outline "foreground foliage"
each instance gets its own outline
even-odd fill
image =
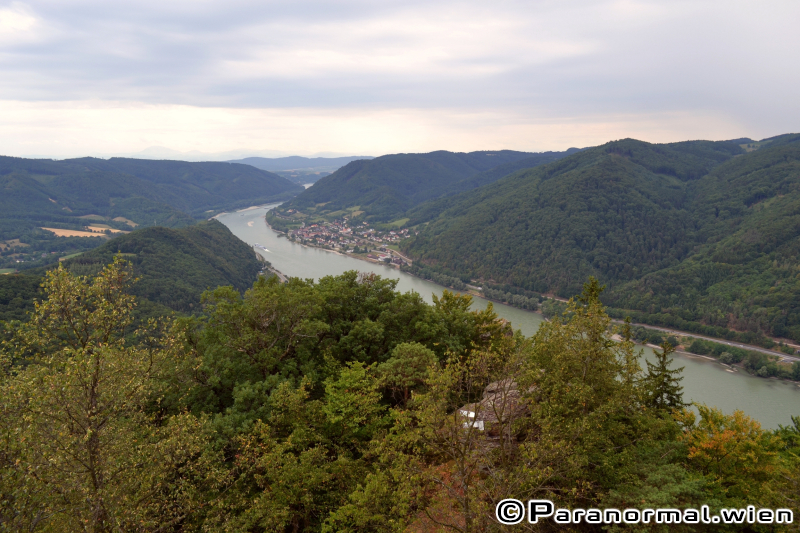
[[[44,288],[47,297],[3,345],[0,396],[0,529],[12,531],[495,531],[494,504],[502,498],[547,498],[564,507],[742,507],[746,505],[798,508],[800,417],[778,431],[766,431],[739,411],[729,416],[705,405],[686,411],[666,343],[658,364],[643,372],[627,325],[619,330],[622,342],[611,339],[610,321],[599,299],[602,288],[592,279],[562,315],[545,324],[533,338],[524,338],[491,310],[470,311],[471,298],[446,292],[429,306],[415,293],[397,293],[394,281],[351,272],[314,281],[262,279],[243,295],[224,286],[205,295],[205,317],[151,323],[132,333],[131,266],[118,258],[94,278],[74,276],[63,268],[48,273]],[[520,530],[548,530],[553,523],[521,524]],[[584,523],[575,530],[595,530]]]

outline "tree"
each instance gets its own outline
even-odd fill
[[[2,515],[12,517],[18,528],[99,532],[123,530],[141,526],[154,509],[164,503],[157,501],[158,486],[173,462],[185,459],[180,443],[167,444],[147,409],[156,394],[154,376],[165,371],[175,342],[155,321],[148,324],[148,331],[138,331],[136,345],[127,342],[135,300],[126,292],[132,281],[130,265],[118,257],[94,279],[74,277],[61,267],[47,273],[43,286],[47,299],[37,303],[28,323],[21,325],[3,348],[7,358],[20,362],[3,381],[0,390],[3,415],[0,419],[7,461],[12,458],[17,477],[3,475],[0,491],[4,494]],[[166,512],[158,518],[165,524],[175,517]]]
[[[320,299],[311,281],[292,278],[282,285],[276,276],[265,280],[262,276],[243,297],[232,287],[220,287],[204,295],[205,310],[209,317],[204,327],[192,335],[190,344],[197,353],[196,385],[186,400],[194,412],[218,413],[214,422],[222,433],[232,435],[266,416],[269,393],[282,382],[288,380],[298,383],[303,374],[312,375],[320,369],[319,355],[304,348],[303,342],[316,342],[318,334],[328,328],[314,317],[319,311]]]
[[[708,497],[717,497],[728,507],[744,507],[748,505],[775,507],[785,504],[781,488],[787,473],[786,464],[782,462],[779,453],[783,443],[778,434],[763,430],[758,422],[748,417],[741,411],[736,411],[731,415],[725,415],[718,409],[698,404],[699,422],[694,412],[687,409],[678,414],[678,419],[685,429],[680,439],[688,446],[687,464],[705,476],[708,484],[706,493]]]
[[[398,344],[392,352],[392,356],[388,360],[377,367],[377,371],[383,384],[393,392],[396,400],[400,400],[403,406],[407,405],[410,398],[410,392],[412,388],[423,383],[427,377],[429,368],[437,362],[434,352],[415,342]]]
[[[666,341],[671,345],[674,347],[677,347],[679,343],[678,339],[674,336],[671,335],[667,337]]]
[[[643,380],[647,398],[645,402],[648,406],[658,410],[668,410],[679,409],[687,405],[683,402],[682,393],[683,387],[678,384],[684,378],[680,375],[684,368],[670,369],[669,367],[673,360],[669,355],[674,352],[674,348],[670,343],[666,342],[661,345],[661,351],[655,351],[656,363],[654,364],[646,360],[647,373]]]
[[[233,480],[203,526],[206,530],[243,531],[318,531],[321,522],[329,513],[345,503],[347,497],[368,472],[363,455],[373,436],[387,425],[386,407],[381,405],[377,382],[364,365],[358,362],[342,367],[337,377],[326,379],[324,396],[316,401],[308,397],[307,382],[296,388],[286,381],[277,386],[269,396],[267,415],[227,444],[235,451],[230,473]]]
[[[640,405],[639,377],[641,372],[630,336],[630,326],[626,324],[622,342],[612,339],[611,323],[600,300],[603,288],[596,279],[590,278],[580,296],[569,301],[565,312],[560,318],[543,324],[533,338],[520,388],[530,392],[531,414],[527,430],[529,438],[520,450],[522,464],[530,474],[526,483],[518,494],[525,497],[550,499],[565,506],[581,507],[595,504],[604,491],[618,486],[624,481],[624,466],[628,464],[640,444],[650,439],[651,427]]]

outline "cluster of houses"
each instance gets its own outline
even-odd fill
[[[371,253],[367,255],[367,258],[372,260],[379,261],[387,262],[398,265],[404,265],[408,263],[405,260],[399,257],[386,253]]]
[[[381,232],[369,227],[366,222],[349,227],[347,219],[342,221],[324,222],[310,224],[294,230],[290,230],[288,235],[292,239],[314,245],[322,245],[337,248],[344,248],[348,249],[358,246],[371,246],[396,242],[401,240],[409,235],[409,229],[395,231]],[[383,254],[369,254],[368,258],[382,261],[386,261],[401,265],[406,263],[402,258],[392,256],[390,252]]]
[[[353,230],[347,227],[345,222],[334,222],[330,223],[316,223],[293,230],[289,231],[289,236],[303,241],[307,241],[312,244],[323,245],[330,245],[335,247],[345,245],[357,245],[360,243],[352,236]]]

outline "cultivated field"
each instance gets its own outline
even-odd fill
[[[106,225],[99,224],[97,225],[89,225],[88,228],[92,231],[98,232],[102,233],[108,230],[112,233],[129,233],[124,231],[117,229],[112,228]]]
[[[126,218],[122,217],[117,217],[112,220],[119,222],[124,222],[129,225],[129,226],[134,227],[138,226],[138,224]]]
[[[63,229],[51,228],[42,227],[41,229],[52,232],[57,236],[72,237],[101,237],[106,236],[102,233],[97,233],[86,231],[67,230]]]

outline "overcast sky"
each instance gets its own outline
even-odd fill
[[[796,1],[535,1],[343,1],[67,0],[0,2],[0,155],[64,157],[144,152],[157,155],[166,149],[203,155],[308,155],[321,153],[364,155],[444,149],[460,151],[503,148],[534,151],[593,145],[628,136],[657,143],[690,139],[761,138],[800,130],[800,3]]]

